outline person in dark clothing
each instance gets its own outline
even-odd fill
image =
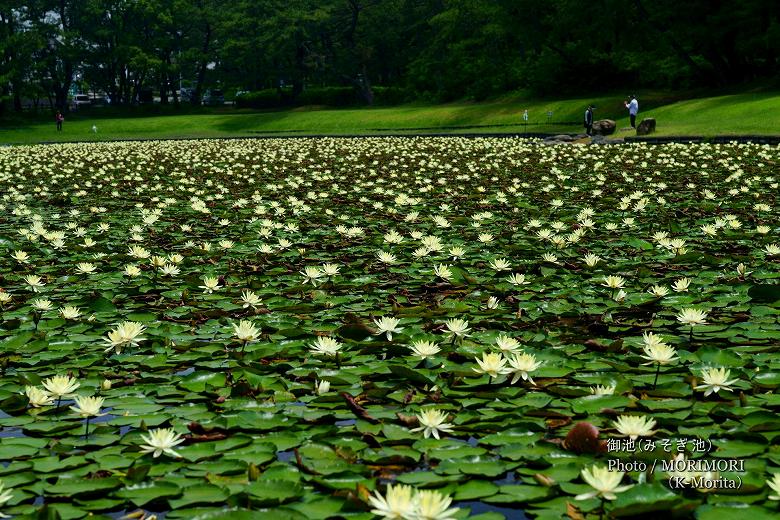
[[[593,117],[593,111],[594,107],[593,105],[589,105],[586,110],[584,116],[584,126],[586,130],[586,135],[592,135]]]
[[[56,126],[58,131],[61,131],[64,119],[64,118],[63,114],[59,111],[58,110],[55,116]]]

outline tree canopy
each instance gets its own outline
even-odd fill
[[[65,107],[69,91],[104,92],[113,104],[128,105],[138,100],[142,90],[153,90],[163,103],[178,102],[182,85],[193,91],[188,98],[198,103],[208,88],[231,90],[286,89],[292,98],[313,87],[350,87],[362,103],[372,104],[374,86],[402,88],[410,99],[482,98],[522,88],[547,93],[565,93],[622,88],[673,88],[707,85],[721,86],[777,76],[780,71],[780,4],[775,0],[652,0],[490,0],[0,0],[0,110],[21,109],[24,100],[41,100],[45,105]]]

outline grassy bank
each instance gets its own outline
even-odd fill
[[[621,97],[610,97],[557,100],[531,100],[511,98],[478,103],[455,103],[439,105],[408,105],[384,108],[340,109],[305,108],[285,111],[265,112],[240,111],[228,107],[208,113],[193,113],[173,115],[119,117],[114,114],[106,117],[97,109],[68,116],[62,132],[56,132],[53,120],[23,120],[0,122],[0,143],[29,143],[80,140],[104,140],[138,138],[181,138],[313,134],[459,133],[490,132],[523,132],[568,133],[581,131],[580,119],[585,106],[591,102],[597,104],[596,117],[616,119],[618,123],[617,137],[632,135]],[[701,135],[780,134],[780,92],[760,92],[677,100],[672,96],[657,94],[640,95],[640,117],[655,117],[658,122],[658,135]],[[521,115],[526,108],[529,113],[528,125],[523,124]]]

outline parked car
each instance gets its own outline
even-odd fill
[[[233,100],[233,105],[236,105],[239,100],[243,97],[248,95],[252,92],[248,90],[237,90],[235,94]]]
[[[92,105],[92,102],[89,96],[85,94],[77,94],[72,97],[71,104],[72,109],[77,110],[82,107],[87,107]]]
[[[186,103],[187,103],[191,102],[194,96],[195,90],[194,88],[181,88],[180,91],[180,98],[181,102]]]
[[[218,89],[212,89],[207,91],[203,99],[204,105],[214,106],[218,106],[223,105],[225,101],[223,91]]]

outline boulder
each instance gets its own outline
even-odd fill
[[[574,137],[571,136],[567,134],[558,134],[560,135],[549,136],[545,138],[545,141],[566,142],[570,142],[574,140]]]
[[[592,130],[594,135],[610,135],[614,133],[616,129],[616,125],[615,121],[607,119],[599,120],[593,123]]]
[[[636,135],[646,135],[655,132],[656,128],[656,120],[653,118],[646,118],[641,121],[637,127],[636,131]]]

